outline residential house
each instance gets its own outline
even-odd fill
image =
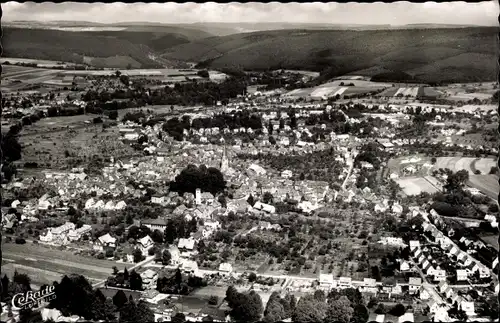
[[[403,260],[402,262],[401,260],[400,267],[400,271],[406,271],[410,270],[410,265],[408,261]]]
[[[360,291],[364,293],[368,293],[375,294],[378,292],[378,288],[376,280],[371,278],[364,278],[362,286],[360,287]]]
[[[352,278],[350,277],[340,277],[339,280],[338,284],[339,288],[348,288],[352,287]]]
[[[160,204],[160,205],[164,203],[164,196],[152,196],[151,199],[151,203],[156,204]]]
[[[215,199],[215,198],[211,193],[207,192],[203,192],[200,197],[201,199],[202,204],[208,205],[212,205],[214,203]]]
[[[228,275],[232,273],[233,272],[233,268],[231,264],[227,263],[221,263],[219,266],[219,272],[220,272],[225,275]]]
[[[255,203],[253,207],[254,209],[261,210],[268,213],[272,213],[272,214],[276,212],[276,210],[274,206],[268,204],[262,203],[259,201]]]
[[[424,273],[428,276],[433,275],[435,270],[434,268],[428,260],[425,260],[422,266],[422,269]]]
[[[471,261],[467,266],[466,264],[466,270],[470,273],[468,274],[473,274],[478,271],[479,271],[480,268],[476,262]]]
[[[148,251],[154,246],[154,242],[150,236],[148,235],[146,235],[146,236],[138,240],[137,242],[139,249],[145,257],[148,256]]]
[[[332,287],[334,284],[334,278],[332,274],[324,274],[320,273],[319,276],[319,287],[320,289],[329,291]]]
[[[178,244],[179,251],[180,250],[194,251],[195,240],[191,238],[180,238]]]
[[[410,322],[414,322],[414,314],[409,312],[406,313],[398,318],[398,323]]]
[[[143,288],[148,289],[155,289],[158,277],[158,272],[154,270],[150,269],[148,269],[139,275],[142,277]]]
[[[175,266],[179,265],[181,260],[180,252],[178,248],[175,246],[170,246],[168,250],[171,256],[171,258],[170,263]]]
[[[147,227],[152,231],[157,230],[161,231],[163,234],[166,229],[167,225],[167,218],[159,217],[160,218],[152,219],[146,219],[140,220],[140,225],[143,226],[143,225]]]
[[[459,269],[457,270],[456,271],[456,280],[459,281],[467,281],[468,279],[468,274],[467,270],[463,269]]]
[[[479,267],[479,275],[481,279],[487,278],[491,277],[491,273],[489,269],[485,266],[481,265]]]
[[[422,286],[421,287],[419,290],[419,298],[422,300],[429,300],[431,297],[430,293]]]
[[[427,305],[430,313],[434,314],[438,312],[440,309],[440,305],[434,300],[429,300],[431,301],[427,302]]]
[[[437,281],[446,281],[447,275],[445,270],[441,269],[436,269],[434,272],[434,280]]]
[[[416,240],[410,240],[409,243],[410,250],[411,252],[415,252],[415,251],[419,250],[420,246],[420,241]]]
[[[467,315],[468,316],[472,316],[476,315],[475,311],[474,302],[470,301],[462,301],[460,304],[460,309],[464,311]]]
[[[77,241],[81,239],[83,237],[82,236],[90,234],[91,230],[92,232],[92,227],[89,225],[85,224],[81,227],[79,228],[74,230],[70,230],[67,235],[67,238],[71,241]]]
[[[454,294],[455,294],[453,290],[449,285],[443,292],[443,294],[447,300],[449,298],[451,299]]]
[[[419,277],[410,277],[409,280],[409,290],[410,294],[414,294],[421,288],[422,284],[422,279]]]
[[[188,260],[184,259],[181,263],[181,269],[183,272],[197,276],[199,272],[198,271],[198,265],[196,261],[192,260]]]
[[[98,238],[94,243],[93,248],[94,250],[103,251],[107,248],[110,248],[114,250],[116,247],[116,238],[114,238],[108,233]]]

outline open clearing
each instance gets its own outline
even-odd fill
[[[75,255],[72,252],[65,250],[52,249],[42,245],[29,243],[22,245],[7,243],[2,243],[2,251],[3,260],[8,260],[2,266],[2,273],[9,275],[13,275],[15,271],[28,274],[32,279],[34,284],[40,285],[45,284],[49,284],[54,281],[58,281],[66,274],[78,273],[83,275],[92,281],[97,281],[105,279],[112,273],[113,266],[117,267],[121,270],[124,265],[111,261],[103,260]]]
[[[395,180],[400,185],[406,195],[418,195],[423,192],[427,192],[431,194],[438,192],[438,189],[427,180],[422,177],[406,177]]]

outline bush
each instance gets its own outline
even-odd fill
[[[17,237],[15,240],[15,243],[18,244],[25,244],[26,242],[26,240],[25,239],[21,237]]]
[[[213,305],[217,305],[219,300],[218,301],[218,297],[213,295],[209,298],[208,304]]]
[[[97,256],[97,258],[103,260],[101,259],[105,259],[105,254],[102,252],[100,252]]]

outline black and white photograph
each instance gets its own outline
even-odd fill
[[[386,3],[258,3],[167,3],[2,2],[1,7],[1,277],[1,322],[104,322],[127,323],[170,322],[249,322],[358,323],[499,322],[499,178],[498,158],[499,56],[499,2],[398,2]]]

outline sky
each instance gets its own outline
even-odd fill
[[[201,4],[195,3],[112,3],[108,4],[98,3],[80,3],[70,2],[56,3],[10,2],[2,3],[3,21],[25,20],[52,21],[56,20],[89,21],[102,23],[135,22],[183,23],[212,22],[234,23],[243,22],[280,22],[303,23],[360,24],[385,24],[398,25],[422,23],[456,24],[467,25],[485,25],[498,26],[499,3],[493,0],[475,3],[457,2],[438,3],[434,2],[418,3],[402,2],[388,3],[321,3],[316,2],[308,3],[255,3],[230,3],[222,4],[211,2]]]

